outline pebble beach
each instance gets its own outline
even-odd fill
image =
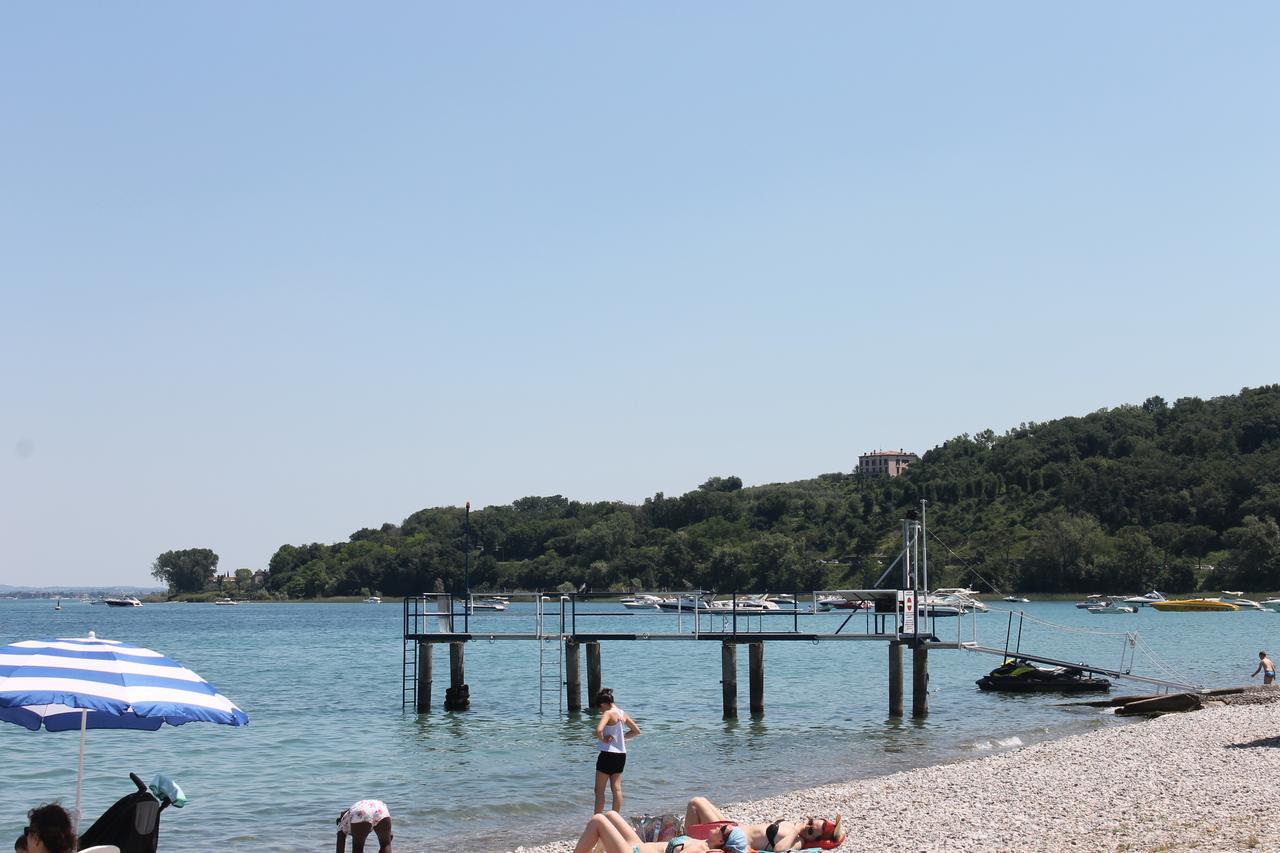
[[[793,792],[760,800],[721,805],[727,816],[743,823],[840,813],[849,834],[840,851],[1085,851],[1280,850],[1280,688],[1258,688],[1208,703],[1201,711],[1169,715],[1024,747],[982,758]],[[537,846],[515,848],[515,853],[571,853],[572,839]]]

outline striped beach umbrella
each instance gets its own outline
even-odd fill
[[[238,726],[248,724],[248,715],[191,670],[157,652],[121,642],[99,639],[91,632],[88,637],[25,641],[0,647],[0,719],[35,731],[43,727],[48,731],[81,730],[76,802],[76,820],[79,816],[86,729],[93,728],[155,730],[167,723],[174,726],[196,721]]]

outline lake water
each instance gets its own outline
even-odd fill
[[[0,601],[0,643],[52,636],[98,635],[156,649],[195,670],[247,712],[251,725],[239,729],[198,723],[151,732],[89,731],[85,764],[84,807],[86,824],[132,788],[126,773],[170,773],[183,787],[191,803],[161,817],[162,850],[314,851],[332,849],[335,815],[358,798],[383,798],[392,809],[397,851],[501,851],[577,833],[592,810],[593,716],[560,714],[554,696],[539,715],[539,644],[531,641],[470,642],[465,648],[471,710],[453,714],[440,709],[448,674],[448,652],[435,650],[435,708],[423,716],[401,708],[402,610],[400,604],[248,604],[235,607],[158,603],[125,610],[65,601],[59,613],[46,601]],[[692,793],[728,801],[969,757],[1118,722],[1095,709],[1061,707],[1062,697],[982,694],[973,681],[1000,662],[993,657],[954,650],[930,654],[930,715],[922,721],[887,716],[887,651],[883,642],[766,643],[766,715],[753,720],[747,713],[747,650],[739,651],[739,720],[720,717],[720,644],[652,641],[602,644],[603,681],[642,728],[623,776],[626,814],[679,811]],[[1139,631],[1142,641],[1133,671],[1158,677],[1175,672],[1212,687],[1247,684],[1260,649],[1271,649],[1280,614],[1246,611],[1224,614],[1166,613],[1096,616],[1058,602],[1002,606],[976,618],[978,641],[1003,648],[1012,606],[1070,631],[1027,620],[1022,627],[1022,650],[1116,668],[1127,653],[1124,631]],[[74,805],[78,734],[34,732],[0,724],[6,781],[0,794],[0,839],[17,836],[32,805],[55,799]],[[580,631],[672,631],[674,615],[635,615],[616,605],[592,604],[592,610],[617,610],[617,616],[578,622]],[[472,616],[472,632],[533,630],[532,605],[516,603],[505,613]],[[802,629],[832,630],[842,614],[801,616]],[[955,639],[956,619],[937,621],[940,639]],[[909,714],[911,654],[904,653]],[[1146,692],[1142,684],[1119,682],[1122,692]],[[550,645],[546,664],[555,666],[556,647]]]

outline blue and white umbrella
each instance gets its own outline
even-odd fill
[[[238,707],[192,671],[155,651],[116,641],[98,639],[91,631],[88,637],[25,641],[0,647],[0,719],[37,731],[42,726],[49,731],[81,730],[76,803],[77,821],[79,815],[86,728],[101,728],[157,730],[165,723],[176,725],[199,721],[238,726],[248,724],[248,717]]]

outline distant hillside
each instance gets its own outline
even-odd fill
[[[799,482],[744,487],[737,477],[713,477],[696,490],[674,498],[658,494],[639,505],[578,502],[559,496],[529,498],[472,512],[472,589],[680,589],[783,591],[871,585],[897,553],[898,521],[925,499],[929,505],[931,566],[935,585],[971,584],[992,590],[1054,592],[1280,588],[1280,386],[1271,385],[1209,400],[1183,398],[1170,405],[1158,397],[1085,415],[954,438],[928,452],[903,476],[887,481],[838,472]],[[292,596],[461,591],[463,584],[463,509],[450,507],[419,510],[400,523],[354,532],[347,543],[282,546],[271,559],[269,587]]]

